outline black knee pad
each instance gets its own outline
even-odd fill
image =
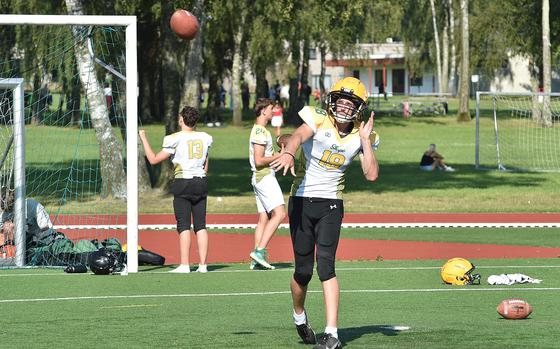
[[[303,286],[307,286],[309,283],[312,277],[312,273],[301,273],[296,271],[293,275],[294,279],[299,285]]]

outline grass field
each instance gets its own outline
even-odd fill
[[[245,265],[216,265],[206,274],[179,275],[166,273],[168,268],[148,268],[135,275],[121,276],[98,276],[82,274],[66,274],[58,270],[0,270],[4,296],[0,302],[4,314],[1,329],[2,347],[41,348],[311,348],[300,342],[291,319],[291,302],[288,285],[292,270],[289,264],[275,271],[250,272]],[[557,315],[560,311],[560,260],[472,260],[483,279],[482,285],[464,286],[443,286],[439,277],[441,261],[339,262],[337,272],[342,291],[339,325],[339,333],[345,348],[556,348],[560,332],[560,321]],[[534,307],[534,313],[526,320],[503,320],[495,311],[500,300],[512,297],[524,298]],[[324,328],[323,305],[319,282],[315,276],[310,285],[306,306],[312,326],[320,333]],[[521,272],[543,280],[542,284],[492,286],[486,285],[486,277],[492,274]]]
[[[399,115],[381,114],[376,117],[375,127],[381,137],[381,144],[377,153],[380,166],[380,176],[376,182],[370,183],[364,180],[358,161],[348,169],[345,194],[347,212],[555,212],[560,205],[560,177],[556,173],[480,171],[475,169],[475,122],[456,122],[457,99],[449,99],[449,116],[423,116],[406,119]],[[28,193],[41,201],[50,212],[58,212],[60,201],[66,202],[62,213],[90,212],[92,206],[104,205],[112,207],[111,212],[123,213],[125,207],[119,201],[99,200],[98,194],[101,182],[97,162],[99,150],[92,128],[81,132],[76,128],[63,129],[58,127],[28,125],[26,129],[28,146],[26,154]],[[254,211],[255,205],[251,186],[248,156],[248,137],[253,118],[246,113],[242,127],[208,128],[201,123],[198,129],[210,133],[215,139],[210,155],[208,211],[212,213],[242,213]],[[454,173],[428,173],[419,171],[418,166],[421,155],[430,143],[436,143],[450,165],[458,170]],[[171,195],[156,189],[140,194],[139,208],[141,213],[172,213]],[[155,150],[159,152],[164,134],[164,125],[143,125]],[[482,102],[483,112],[481,122],[484,134],[493,132],[489,100]],[[289,190],[292,178],[279,176],[281,187],[286,194]],[[80,147],[64,145],[64,140],[81,140]],[[387,103],[399,104],[403,96],[390,98]],[[224,119],[229,123],[232,113],[224,110]],[[283,128],[283,133],[294,132],[292,127]],[[55,185],[54,180],[70,178]],[[153,170],[157,174],[160,168],[156,166]],[[76,154],[80,160],[72,161]]]

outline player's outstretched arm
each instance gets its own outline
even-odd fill
[[[362,148],[362,152],[359,157],[365,178],[369,181],[374,181],[377,179],[379,170],[377,160],[373,151],[370,136],[373,131],[374,119],[374,112],[372,111],[369,119],[367,123],[362,121],[360,125],[359,132]]]
[[[162,151],[157,154],[155,154],[150,145],[144,130],[140,130],[139,132],[139,136],[142,142],[146,156],[146,157],[151,165],[153,165],[157,164],[170,157],[171,154],[170,154],[166,152]]]
[[[280,153],[279,157],[270,164],[271,168],[276,172],[283,171],[283,175],[286,175],[288,171],[295,177],[295,155],[300,145],[306,141],[313,136],[313,131],[311,127],[306,124],[302,124],[292,135],[289,140],[282,152]]]

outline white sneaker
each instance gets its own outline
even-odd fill
[[[207,267],[207,265],[206,264],[202,265],[203,264],[199,265],[196,271],[196,272],[201,273],[206,273],[208,272]]]
[[[214,125],[216,127],[220,127],[221,125],[221,123],[219,122],[215,122]]]
[[[209,124],[208,122],[206,126],[209,127],[213,127],[214,125],[214,124],[210,122]]]
[[[455,172],[455,169],[450,166],[447,166],[445,169],[446,172]]]
[[[190,267],[189,265],[185,265],[181,264],[176,268],[168,272],[173,273],[190,273]]]

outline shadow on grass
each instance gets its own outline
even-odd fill
[[[387,336],[394,336],[398,335],[401,331],[397,330],[394,325],[370,325],[366,326],[355,327],[345,328],[338,328],[339,337],[344,345],[348,343],[365,335],[371,334],[380,333]]]
[[[495,171],[486,171],[476,170],[472,164],[452,164],[457,171],[452,173],[439,171],[429,172],[421,171],[417,162],[380,163],[380,177],[373,183],[365,181],[359,161],[355,161],[348,169],[346,175],[345,192],[366,191],[378,193],[391,192],[408,192],[420,189],[440,190],[459,189],[484,189],[514,186],[528,188],[541,186],[547,179],[535,175],[531,172],[510,173],[497,175]],[[27,194],[39,200],[43,205],[62,204],[67,200],[87,200],[98,196],[101,188],[101,176],[98,161],[84,174],[72,168],[72,163],[54,163],[47,167],[42,164],[28,164],[26,174]],[[217,196],[235,196],[248,195],[252,193],[250,164],[246,158],[237,158],[229,159],[213,158],[210,162],[210,170],[208,176],[209,194]],[[294,178],[290,175],[283,176],[278,173],[277,178],[284,193],[289,192]]]
[[[452,164],[457,171],[452,173],[440,171],[428,172],[419,170],[419,164],[415,162],[387,163],[380,163],[380,177],[373,183],[365,180],[359,163],[357,161],[348,168],[346,175],[345,192],[366,191],[378,193],[391,192],[409,192],[420,189],[440,190],[459,189],[486,189],[512,186],[521,187],[538,187],[547,179],[534,176],[529,172],[521,173],[509,173],[505,175],[496,175],[496,171],[486,171],[476,170],[472,164]],[[244,195],[252,193],[252,187],[250,183],[251,173],[247,159],[212,159],[211,168],[208,178],[209,182],[209,191],[212,195],[227,196]],[[293,179],[291,175],[282,176],[278,173],[277,178],[284,193],[289,192]]]
[[[408,192],[420,189],[440,190],[459,189],[485,189],[511,186],[522,187],[539,187],[545,179],[529,175],[532,173],[508,173],[508,175],[496,175],[496,171],[483,171],[477,170],[470,164],[452,164],[457,172],[446,172],[440,171],[428,172],[420,170],[418,163],[396,163],[392,164],[382,163],[380,167],[379,178],[373,183],[365,181],[361,168],[356,163],[349,167],[346,177],[346,192],[361,191],[369,191],[378,193],[389,192]]]

